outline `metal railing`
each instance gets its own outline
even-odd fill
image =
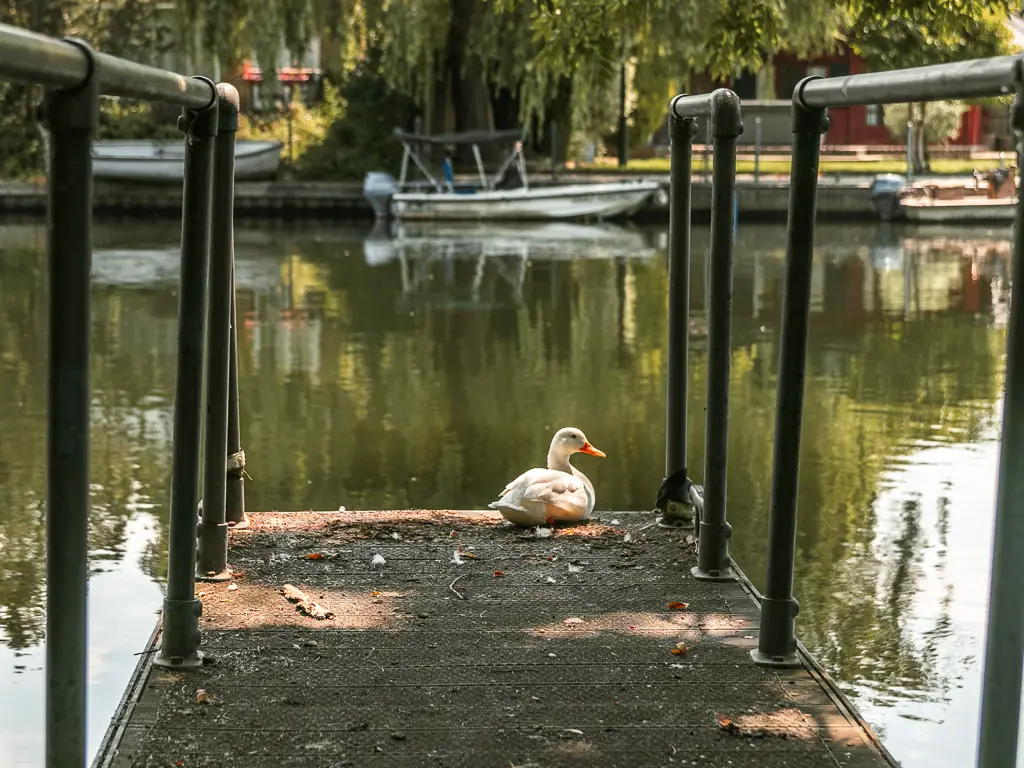
[[[170,541],[160,649],[153,663],[164,667],[188,667],[201,663],[199,627],[201,604],[195,597],[196,578],[223,578],[227,571],[227,521],[244,521],[242,477],[245,459],[239,441],[232,218],[235,132],[238,124],[238,94],[233,86],[144,66],[93,51],[87,43],[74,39],[58,40],[0,23],[0,80],[43,85],[47,90],[39,113],[48,133],[49,380],[47,409],[46,576],[46,766],[84,766],[86,758],[87,577],[88,573],[91,283],[93,183],[92,148],[101,95],[112,95],[161,102],[184,108],[178,123],[186,141],[170,513]],[[206,353],[206,460],[198,574],[196,564],[198,486]]]
[[[725,520],[725,472],[729,366],[729,296],[731,289],[732,245],[725,219],[730,218],[734,175],[734,145],[733,130],[738,131],[740,107],[735,95],[721,89],[709,95],[678,97],[671,102],[672,136],[671,178],[667,472],[657,499],[663,525],[679,525],[694,506],[699,519],[697,577],[727,572],[729,527]],[[1024,134],[1024,59],[1015,55],[911,69],[826,79],[810,76],[796,85],[792,100],[793,135],[785,276],[773,453],[766,578],[761,602],[760,633],[752,658],[760,665],[783,667],[802,665],[795,628],[799,605],[793,594],[799,465],[809,322],[819,156],[822,136],[829,130],[828,107],[976,98],[1014,94],[1013,125],[1019,144]],[[1016,763],[1024,647],[1024,569],[1018,562],[1024,547],[1024,344],[1024,312],[1020,296],[1024,281],[1024,206],[1018,194],[1013,235],[1013,289],[1008,327],[1006,372],[987,637],[977,765],[981,768],[1005,768]],[[704,498],[686,477],[686,378],[692,117],[710,113],[715,131],[711,257],[712,262]]]
[[[731,319],[737,140],[743,130],[739,98],[731,90],[722,88],[708,95],[675,97],[670,106],[672,151],[671,170],[669,252],[669,359],[667,393],[667,441],[666,478],[658,495],[658,506],[662,511],[660,523],[664,528],[685,525],[697,512],[698,564],[692,575],[701,580],[735,580],[727,548],[732,529],[726,519],[726,493],[729,386],[731,351]],[[697,117],[709,117],[709,131],[713,137],[710,292],[706,410],[704,487],[702,493],[689,482],[686,463],[687,385],[692,147]]]

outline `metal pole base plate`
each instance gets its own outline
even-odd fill
[[[766,655],[756,648],[750,651],[750,656],[756,665],[777,668],[798,668],[804,666],[797,653],[782,656]]]
[[[229,530],[245,530],[250,528],[250,521],[247,513],[243,513],[242,518],[239,522],[235,523],[228,522],[228,526]]]
[[[699,566],[691,568],[691,573],[695,579],[700,581],[725,582],[737,581],[737,577],[730,567],[723,570],[702,571]]]
[[[196,573],[195,580],[199,582],[225,582],[230,581],[234,578],[233,573],[229,567],[219,573]]]
[[[657,525],[664,529],[695,529],[695,517],[693,504],[677,501],[669,499],[666,504],[666,508],[664,512],[656,518]]]
[[[173,656],[165,656],[162,648],[159,653],[153,658],[153,665],[157,667],[171,669],[194,669],[203,666],[203,652],[197,650],[194,655],[189,657]]]

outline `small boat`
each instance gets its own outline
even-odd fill
[[[93,174],[96,179],[141,182],[183,182],[185,141],[173,140],[115,140],[95,141],[93,147]],[[274,178],[280,165],[282,143],[278,141],[260,140],[241,140],[236,142],[235,159],[235,180],[258,180]]]
[[[657,181],[639,179],[611,182],[531,187],[527,175],[522,131],[482,132],[430,135],[409,134],[396,128],[395,135],[404,148],[400,177],[397,181],[388,173],[370,172],[364,181],[364,195],[379,218],[405,220],[530,220],[607,219],[630,216],[638,211],[660,187]],[[478,172],[478,180],[455,180],[447,150],[458,145],[471,145]],[[488,176],[482,160],[480,144],[513,141],[513,148],[493,177]],[[417,148],[422,145],[439,147],[446,152],[440,178],[432,174]],[[410,160],[425,177],[425,182],[407,181]],[[507,177],[513,166],[518,174],[518,182]]]
[[[875,177],[868,194],[883,221],[904,220],[914,222],[941,223],[1013,223],[1017,200],[1014,173],[1009,169],[999,169],[983,174],[975,172],[972,183],[961,180],[922,180],[908,184],[905,178],[896,174],[883,174]]]

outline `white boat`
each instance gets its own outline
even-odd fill
[[[637,179],[609,182],[531,187],[527,175],[521,131],[479,132],[427,136],[407,133],[396,129],[395,133],[404,150],[400,177],[397,181],[390,174],[377,172],[368,174],[364,183],[364,194],[378,217],[383,219],[469,221],[477,220],[534,221],[580,219],[606,219],[629,216],[637,212],[661,186],[657,181]],[[470,181],[456,181],[450,159],[445,157],[440,178],[434,175],[416,149],[420,144],[444,148],[460,145],[472,146],[479,179]],[[495,175],[488,178],[479,149],[480,144],[513,140],[513,148]],[[425,182],[411,183],[407,180],[410,160],[425,177]],[[513,166],[517,170],[518,186],[499,188],[510,181],[506,176]]]
[[[1010,224],[1014,219],[1017,202],[1015,198],[998,198],[992,199],[981,196],[971,196],[956,200],[931,199],[926,197],[908,197],[900,200],[900,205],[903,216],[906,220],[916,222],[944,223],[959,222],[1003,222]]]
[[[981,174],[976,172],[970,180],[958,179],[929,179],[908,183],[905,177],[895,174],[881,174],[873,181],[869,194],[883,221],[900,220],[927,223],[1013,223],[1017,199],[1015,178],[1011,170],[1001,170]]]
[[[93,171],[95,179],[142,182],[182,182],[184,174],[184,157],[185,145],[183,140],[107,140],[94,142],[92,154],[93,160]],[[256,140],[241,140],[236,142],[235,157],[235,180],[257,180],[274,178],[280,165],[282,143],[278,141]]]

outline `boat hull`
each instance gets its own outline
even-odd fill
[[[909,198],[901,201],[900,205],[903,218],[911,222],[944,223],[975,223],[996,222],[1009,224],[1013,222],[1017,203],[1011,199],[987,199],[989,198],[939,201],[931,201]]]
[[[96,141],[93,150],[93,174],[96,179],[116,181],[147,182],[182,182],[184,175],[184,141],[161,141],[127,140],[123,141]],[[235,180],[260,180],[274,178],[280,165],[281,141],[240,141],[236,143],[235,162]]]
[[[645,205],[650,197],[660,186],[654,180],[604,183],[569,185],[528,189],[478,191],[471,193],[396,193],[391,200],[391,213],[398,220],[521,220],[607,219],[632,215]]]

